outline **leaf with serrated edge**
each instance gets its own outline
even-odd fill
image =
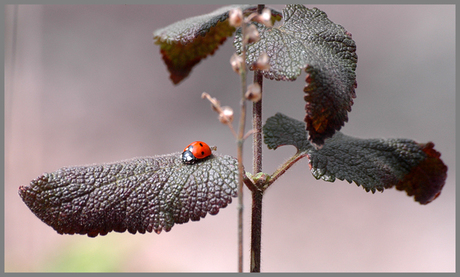
[[[258,6],[248,5],[233,5],[220,8],[210,13],[182,20],[161,29],[156,30],[153,34],[155,44],[159,44],[161,53],[170,73],[170,78],[174,84],[178,84],[189,75],[194,66],[209,55],[212,55],[225,40],[234,33],[235,28],[228,23],[228,15],[229,11],[235,8],[240,8],[245,15],[256,11]],[[280,20],[281,16],[279,12],[272,10],[273,15],[272,20]]]
[[[269,118],[263,128],[264,132],[264,141],[272,150],[282,145],[293,145],[301,152],[305,152],[309,159],[309,165],[314,178],[332,182],[336,179],[346,180],[350,183],[354,181],[357,185],[361,185],[366,191],[382,191],[386,188],[395,187],[399,190],[405,190],[409,196],[414,196],[415,200],[422,204],[428,204],[439,196],[444,185],[447,175],[447,167],[440,158],[440,153],[435,150],[432,142],[421,144],[409,139],[361,139],[347,136],[338,131],[332,138],[326,140],[322,149],[317,149],[308,145],[307,132],[302,126],[302,122],[278,113],[274,116]]]
[[[304,151],[309,150],[313,147],[307,139],[307,133],[304,127],[306,123],[296,120],[295,120],[280,113],[276,113],[274,116],[268,118],[265,125],[263,126],[264,142],[267,145],[269,149],[276,149],[280,146],[285,145],[292,145],[296,147],[298,151]]]
[[[309,9],[302,5],[287,5],[283,11],[284,24],[277,28],[268,28],[260,24],[256,24],[260,37],[259,41],[248,46],[247,53],[247,63],[250,67],[264,51],[270,57],[270,69],[263,71],[264,77],[277,80],[294,80],[300,75],[302,70],[307,71],[306,85],[304,89],[306,105],[306,127],[309,132],[310,139],[316,146],[321,147],[325,139],[330,137],[348,121],[348,113],[351,109],[355,97],[356,79],[355,71],[357,64],[356,46],[350,34],[341,26],[330,21],[325,13],[315,8]],[[242,44],[241,31],[236,36],[234,43],[238,53],[242,53]]]
[[[214,215],[218,213],[219,209],[227,206],[237,194],[238,164],[237,160],[230,156],[222,156],[215,153],[201,162],[191,165],[186,165],[181,162],[181,152],[167,155],[132,159],[110,164],[68,167],[62,168],[52,173],[46,173],[31,181],[30,185],[19,187],[19,194],[25,203],[37,217],[61,234],[86,234],[91,237],[105,235],[110,231],[137,233],[169,231],[176,224],[186,223],[190,220],[197,221],[209,214]]]

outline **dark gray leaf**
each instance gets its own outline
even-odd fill
[[[304,69],[307,73],[306,84],[304,90],[306,104],[305,108],[306,112],[305,121],[311,142],[320,147],[324,143],[324,139],[331,137],[336,131],[340,130],[346,121],[355,97],[356,79],[355,71],[357,64],[356,46],[351,34],[341,26],[330,21],[324,12],[315,8],[309,9],[302,5],[287,5],[283,11],[284,24],[278,28],[268,28],[260,24],[256,24],[260,35],[260,40],[248,46],[247,51],[247,63],[250,67],[264,51],[270,57],[270,69],[262,72],[266,78],[278,80],[295,80]],[[239,55],[242,51],[242,34],[238,31],[234,44]]]
[[[133,159],[110,164],[70,167],[64,167],[52,173],[46,173],[31,182],[29,186],[20,186],[19,195],[34,214],[61,234],[86,234],[91,237],[106,234],[111,231],[137,233],[169,231],[174,224],[200,220],[208,214],[216,215],[220,208],[226,207],[237,194],[237,160],[229,156],[214,155],[203,161],[193,165],[186,165],[181,162],[180,152],[168,155]]]
[[[317,149],[309,144],[307,137],[307,132],[302,126],[302,122],[278,113],[274,116],[269,118],[263,128],[264,132],[264,141],[272,150],[282,145],[294,145],[301,152],[307,153],[310,169],[315,178],[333,182],[336,178],[361,185],[367,191],[382,191],[386,188],[395,187],[399,190],[405,190],[409,196],[414,196],[415,200],[423,204],[428,204],[439,196],[444,185],[447,175],[447,167],[440,158],[441,154],[434,149],[434,144],[430,142],[422,144],[409,139],[361,139],[348,136],[338,132],[331,138],[326,140],[322,149]]]

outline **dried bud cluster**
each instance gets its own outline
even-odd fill
[[[211,97],[208,93],[204,92],[203,91],[201,98],[206,98],[211,102],[211,106],[213,110],[217,112],[219,115],[218,117],[220,122],[224,124],[228,124],[232,122],[233,120],[233,111],[231,107],[226,106],[222,107],[220,106],[220,102],[215,98]]]
[[[251,21],[254,21],[263,24],[267,27],[272,27],[271,14],[271,10],[267,8],[264,8],[261,14],[253,13],[244,19],[241,9],[237,8],[229,11],[229,22],[231,26],[237,27],[241,26],[246,23],[245,34],[243,39],[245,44],[249,44],[254,43],[260,40],[260,35],[257,28],[254,24],[250,24]],[[264,53],[259,56],[258,60],[252,65],[254,70],[267,70],[270,68],[268,55]],[[244,62],[242,58],[236,54],[231,57],[230,61],[232,68],[235,72],[239,74]]]
[[[263,24],[267,27],[269,28],[273,26],[271,19],[271,10],[268,8],[264,8],[261,14],[255,13],[252,14],[246,18],[243,17],[243,13],[241,9],[239,8],[235,8],[237,9],[230,10],[229,13],[229,22],[231,26],[235,27],[239,27],[244,23],[246,24],[250,22],[250,21],[254,21]]]

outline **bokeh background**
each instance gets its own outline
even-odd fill
[[[208,216],[200,221],[175,226],[170,232],[141,234],[113,233],[95,238],[77,235],[60,235],[33,215],[18,196],[17,190],[44,172],[52,172],[63,166],[110,162],[140,156],[158,155],[180,151],[191,141],[202,140],[217,146],[219,152],[236,156],[235,140],[226,126],[219,123],[208,102],[199,97],[204,90],[238,111],[239,79],[227,62],[234,51],[230,38],[214,55],[202,61],[182,84],[174,87],[152,36],[153,31],[185,18],[213,11],[220,6],[204,5],[101,5],[95,6],[63,5],[5,6],[5,272],[107,272],[233,272],[237,270],[237,200],[214,216]],[[404,193],[391,188],[383,193],[366,193],[361,187],[337,180],[333,183],[315,180],[309,171],[307,160],[299,162],[266,192],[263,209],[262,272],[449,272],[455,269],[455,5],[315,5],[328,14],[330,19],[352,33],[357,45],[358,62],[356,98],[348,122],[341,130],[346,134],[363,138],[409,138],[421,142],[433,141],[449,168],[447,181],[440,197],[428,205],[420,205]],[[278,112],[302,120],[304,116],[303,90],[305,73],[295,82],[264,81],[263,115],[264,119]],[[264,148],[264,171],[269,173],[296,151],[293,147],[282,147],[275,151]],[[250,193],[245,189],[245,270],[249,270]],[[245,143],[245,162],[247,170],[252,169],[250,140]],[[279,10],[284,6],[268,5]]]

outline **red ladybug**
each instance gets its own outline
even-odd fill
[[[205,143],[201,141],[196,141],[191,143],[186,147],[185,147],[183,152],[182,155],[182,162],[186,164],[193,164],[211,155],[212,153],[211,148]]]

